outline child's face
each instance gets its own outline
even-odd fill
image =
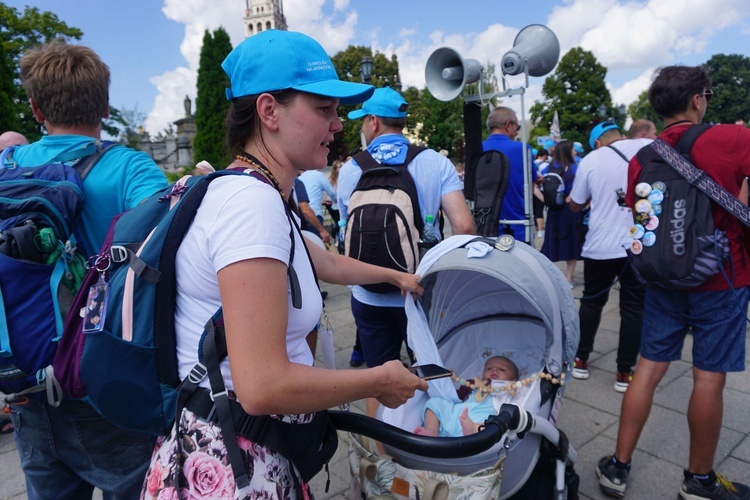
[[[516,369],[512,362],[503,358],[495,357],[487,360],[483,374],[483,379],[498,380],[515,380]]]

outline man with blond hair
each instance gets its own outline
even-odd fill
[[[646,119],[640,119],[633,122],[628,132],[627,139],[636,139],[641,138],[650,139],[652,140],[657,138],[657,130],[654,123],[650,120]]]
[[[147,434],[123,430],[105,420],[83,400],[64,398],[57,407],[49,404],[45,397],[35,397],[41,392],[19,400],[6,401],[15,429],[15,440],[26,479],[27,496],[31,499],[74,499],[91,498],[94,487],[101,489],[105,499],[129,499],[138,497],[156,438]],[[84,46],[70,45],[60,40],[28,50],[19,61],[21,81],[27,94],[34,118],[45,127],[48,134],[36,142],[18,147],[13,153],[13,161],[24,166],[43,165],[52,162],[74,163],[102,148],[101,139],[101,121],[109,115],[110,70],[94,51]],[[157,166],[146,154],[118,145],[107,150],[83,181],[84,205],[76,233],[78,245],[88,255],[94,254],[102,244],[113,216],[138,205],[141,201],[167,185],[166,178]]]

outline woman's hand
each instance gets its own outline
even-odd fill
[[[421,278],[418,275],[400,272],[396,272],[397,274],[393,282],[393,284],[400,288],[404,297],[406,297],[408,293],[412,293],[414,300],[416,300],[418,296],[423,294],[424,288],[419,283]]]
[[[402,362],[398,360],[392,360],[387,362],[380,367],[385,373],[383,384],[383,389],[377,399],[380,403],[389,408],[397,408],[413,397],[417,390],[427,391],[428,383],[415,375],[403,366]]]

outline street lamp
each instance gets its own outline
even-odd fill
[[[363,57],[360,63],[360,74],[362,83],[368,84],[371,82],[372,74],[372,59],[369,57]]]
[[[607,113],[607,107],[603,104],[602,103],[598,109],[600,118],[601,117],[602,118],[606,117]]]
[[[624,116],[626,114],[627,110],[625,104],[621,104],[618,109],[619,111],[620,116]]]

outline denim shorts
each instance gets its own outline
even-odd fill
[[[746,317],[750,295],[750,286],[732,290],[704,292],[674,291],[661,290],[648,287],[646,293],[643,315],[643,326],[641,342],[641,356],[652,361],[661,362],[669,362],[681,359],[681,353],[686,335],[691,332],[693,337],[692,362],[695,367],[701,370],[720,373],[745,370],[745,341],[747,325]]]

